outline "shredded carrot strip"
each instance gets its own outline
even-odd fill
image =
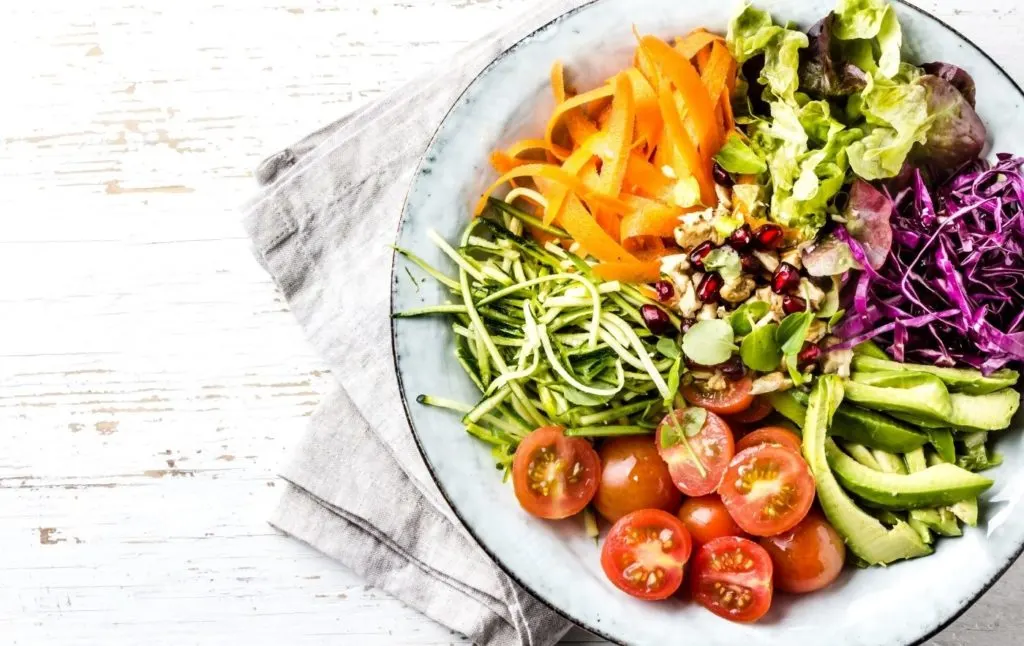
[[[679,216],[685,211],[679,208],[653,201],[640,207],[635,211],[622,219],[620,230],[620,236],[623,241],[644,236],[665,237],[673,237],[675,228],[680,224]]]
[[[709,45],[715,42],[724,43],[724,38],[718,35],[714,34],[702,29],[697,29],[685,37],[676,39],[675,44],[675,48],[687,59],[692,59]]]
[[[552,67],[550,78],[553,93],[556,104],[562,104],[566,99],[566,91],[564,79],[564,69],[561,61],[556,61]]]
[[[706,162],[702,157],[686,132],[671,92],[666,82],[659,89],[659,100],[669,142],[662,142],[662,146],[670,142],[677,154],[672,159],[672,166],[678,178],[682,178],[691,175],[696,178],[701,190],[701,199],[705,204],[714,205],[716,198],[710,171]]]
[[[503,151],[496,151],[491,154],[490,159],[491,164],[499,174],[503,175],[515,168],[530,163],[525,160],[517,159],[509,155]]]
[[[604,280],[616,280],[631,283],[639,283],[652,282],[658,280],[660,276],[660,264],[657,260],[641,262],[606,262],[598,264],[594,268],[595,274]]]
[[[614,82],[615,92],[612,105],[612,110],[605,133],[604,144],[599,150],[603,162],[600,174],[600,193],[611,196],[617,196],[622,190],[622,186],[632,145],[633,132],[636,115],[634,97],[630,80],[626,74],[619,74]]]
[[[579,176],[587,165],[594,157],[594,149],[597,139],[597,134],[586,141],[569,156],[562,164],[562,170],[573,176]],[[548,199],[549,203],[544,216],[544,224],[550,224],[556,220],[561,210],[569,191],[569,187],[562,185],[555,185],[544,191]],[[588,183],[583,180],[584,186]]]
[[[554,145],[553,140],[555,131],[565,115],[582,106],[597,100],[612,96],[614,92],[614,88],[609,84],[588,92],[583,93],[568,99],[557,106],[548,122],[545,134],[545,139],[549,144]]]
[[[636,258],[624,249],[620,244],[601,228],[594,218],[587,212],[582,203],[575,195],[570,195],[561,214],[559,215],[558,222],[572,237],[580,246],[599,260],[607,262],[635,262]]]
[[[627,240],[623,245],[626,249],[641,261],[650,261],[659,260],[665,256],[673,252],[665,244],[662,238],[651,236],[644,236]],[[673,242],[671,243],[673,249],[677,249]]]
[[[588,189],[579,178],[554,165],[539,163],[529,163],[512,169],[505,173],[488,188],[478,202],[474,214],[479,215],[486,206],[487,200],[494,191],[511,180],[523,177],[544,177],[567,187],[571,190],[579,193],[588,201],[601,208],[605,208],[617,213],[629,213],[629,206],[617,198],[611,198]]]
[[[558,146],[554,146],[542,139],[525,139],[516,142],[509,147],[506,152],[510,156],[514,158],[519,158],[526,152],[536,150],[541,150],[554,155],[563,155],[568,156],[570,152]]]
[[[690,62],[677,51],[662,41],[652,36],[645,36],[641,41],[642,45],[650,54],[659,67],[680,93],[686,105],[688,119],[692,121],[697,133],[700,152],[708,160],[718,151],[718,143],[721,139],[715,123],[712,102],[699,76]]]
[[[626,168],[625,179],[626,184],[641,191],[650,197],[666,202],[671,201],[674,182],[663,174],[660,168],[652,164],[639,155],[634,154],[629,157]]]
[[[645,76],[637,68],[630,68],[626,73],[631,83],[635,102],[636,118],[635,136],[637,143],[641,143],[652,149],[656,146],[662,130],[662,121],[657,99],[657,94]]]
[[[730,70],[735,63],[727,48],[719,42],[715,42],[708,57],[708,62],[701,75],[702,82],[713,104],[720,107],[723,95],[726,92]],[[724,136],[723,124],[719,124],[719,136]],[[724,143],[724,139],[718,139],[716,150]]]

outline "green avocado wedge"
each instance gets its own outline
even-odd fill
[[[933,550],[921,540],[921,536],[907,523],[898,521],[891,529],[863,510],[844,492],[828,464],[827,452],[830,445],[833,451],[840,451],[826,435],[834,413],[843,399],[843,383],[837,376],[827,375],[819,378],[811,394],[803,427],[802,449],[814,476],[820,504],[828,519],[857,558],[872,565],[887,564],[895,561],[929,555]]]
[[[1007,429],[1020,406],[1021,395],[1017,390],[1010,388],[1001,390],[982,395],[951,394],[952,411],[949,420],[949,426],[961,429],[997,431]]]
[[[991,487],[994,481],[948,463],[937,464],[924,470],[909,474],[879,472],[871,470],[844,453],[833,442],[826,446],[827,460],[836,477],[843,487],[860,498],[876,505],[891,509],[905,510],[950,505],[976,496]]]
[[[927,444],[929,438],[909,424],[894,419],[884,414],[844,403],[835,412],[828,435],[842,438],[854,443],[893,453],[906,453]],[[765,396],[771,405],[782,415],[800,426],[804,423],[808,398],[806,394],[796,389],[784,392],[776,392]]]
[[[921,418],[938,422],[946,422],[952,413],[951,398],[944,383],[935,376],[923,373],[857,373],[856,377],[866,374],[872,375],[872,385],[854,380],[847,380],[844,385],[846,396],[849,400],[864,407],[885,412],[905,413]]]
[[[1020,393],[1011,387],[1001,390],[981,395],[970,395],[959,393],[950,394],[951,411],[948,417],[941,421],[924,418],[918,415],[896,412],[891,415],[904,421],[927,429],[952,428],[966,432],[979,431],[1001,431],[1009,426],[1020,405]]]
[[[1013,370],[1003,369],[986,376],[976,370],[899,363],[888,359],[866,354],[855,354],[852,364],[853,369],[857,371],[870,372],[904,371],[929,373],[941,379],[946,385],[950,392],[957,392],[972,395],[982,395],[1015,385],[1019,378],[1019,373]]]

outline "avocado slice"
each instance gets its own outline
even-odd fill
[[[875,449],[872,453],[876,460],[880,471],[887,473],[903,474],[907,474],[907,468],[904,462],[897,456],[892,453]]]
[[[978,503],[977,498],[972,498],[953,504],[949,508],[952,513],[963,522],[969,526],[973,527],[977,526],[978,518]]]
[[[847,399],[865,407],[886,412],[891,411],[905,413],[940,422],[947,421],[952,412],[951,398],[943,382],[935,376],[922,373],[873,373],[886,376],[882,378],[874,377],[874,384],[862,383],[851,379],[844,383]]]
[[[874,342],[869,340],[856,345],[853,349],[854,356],[864,356],[884,360],[889,360],[889,356]]]
[[[843,398],[843,383],[835,375],[826,375],[819,378],[811,395],[803,428],[802,450],[815,478],[819,502],[828,519],[858,559],[873,565],[928,555],[932,550],[912,527],[900,520],[890,529],[859,507],[842,489],[828,464],[827,453],[829,446],[838,451],[833,440],[826,437],[833,415]]]
[[[965,432],[1003,430],[1009,426],[1020,405],[1020,393],[1014,389],[1009,388],[982,395],[970,395],[959,393],[950,393],[951,413],[944,421],[938,421],[911,414],[897,412],[889,413],[894,417],[911,424],[927,429],[938,429],[951,427]]]
[[[954,441],[952,433],[949,429],[929,429],[928,434],[930,440],[936,451],[944,462],[955,463],[956,457]]]
[[[952,537],[957,537],[962,535],[957,519],[948,508],[931,508],[927,509],[914,509],[909,512],[909,519],[919,522],[930,529],[943,536]]]
[[[886,473],[871,470],[844,453],[833,443],[827,447],[827,461],[838,479],[846,489],[863,499],[879,506],[894,509],[913,509],[949,505],[976,496],[991,487],[994,481],[949,463],[940,463],[918,472],[907,475],[896,473]]]
[[[894,419],[884,414],[854,406],[844,402],[836,411],[829,431],[829,435],[843,438],[851,442],[894,453],[903,453],[922,447],[929,439],[910,425]],[[779,413],[801,426],[806,416],[807,395],[797,389],[784,392],[777,392],[766,396],[769,402]]]
[[[843,447],[855,460],[867,467],[879,471],[883,470],[881,466],[870,449],[864,445],[852,442],[846,442]]]
[[[954,394],[950,395],[952,410],[949,420],[949,425],[961,429],[997,431],[1007,429],[1020,406],[1021,394],[1012,387],[982,395]]]
[[[942,380],[951,392],[958,392],[970,395],[982,395],[1015,385],[1019,378],[1019,373],[1013,370],[1003,369],[986,376],[977,370],[952,368],[925,365],[905,364],[889,360],[884,354],[881,358],[873,354],[855,354],[852,363],[853,370],[868,372],[901,371],[922,372],[932,374]]]

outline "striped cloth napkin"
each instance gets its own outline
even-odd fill
[[[466,532],[434,485],[416,447],[399,396],[392,355],[389,319],[391,250],[407,187],[429,140],[456,97],[491,60],[523,37],[571,8],[587,3],[582,0],[546,0],[464,49],[440,71],[415,80],[267,159],[256,172],[262,190],[248,206],[244,221],[259,260],[276,281],[312,344],[331,367],[338,388],[321,403],[296,451],[279,475],[289,483],[270,523],[344,564],[373,584],[479,644],[544,646],[558,642],[571,624],[531,596],[496,566]]]

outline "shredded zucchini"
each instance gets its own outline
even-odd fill
[[[658,304],[631,285],[598,279],[586,260],[550,242],[542,246],[519,235],[523,223],[561,237],[566,232],[546,225],[506,203],[492,199],[492,214],[471,221],[455,248],[432,230],[429,237],[453,263],[458,276],[448,276],[405,249],[398,252],[449,290],[451,302],[394,314],[396,318],[451,316],[456,358],[481,393],[476,405],[466,405],[431,396],[420,396],[418,402],[460,412],[467,432],[492,446],[498,468],[508,471],[518,442],[533,428],[546,425],[564,426],[568,435],[587,437],[651,434],[665,413],[675,361],[656,350],[657,338],[645,327],[637,305]],[[678,318],[667,312],[678,330]]]

